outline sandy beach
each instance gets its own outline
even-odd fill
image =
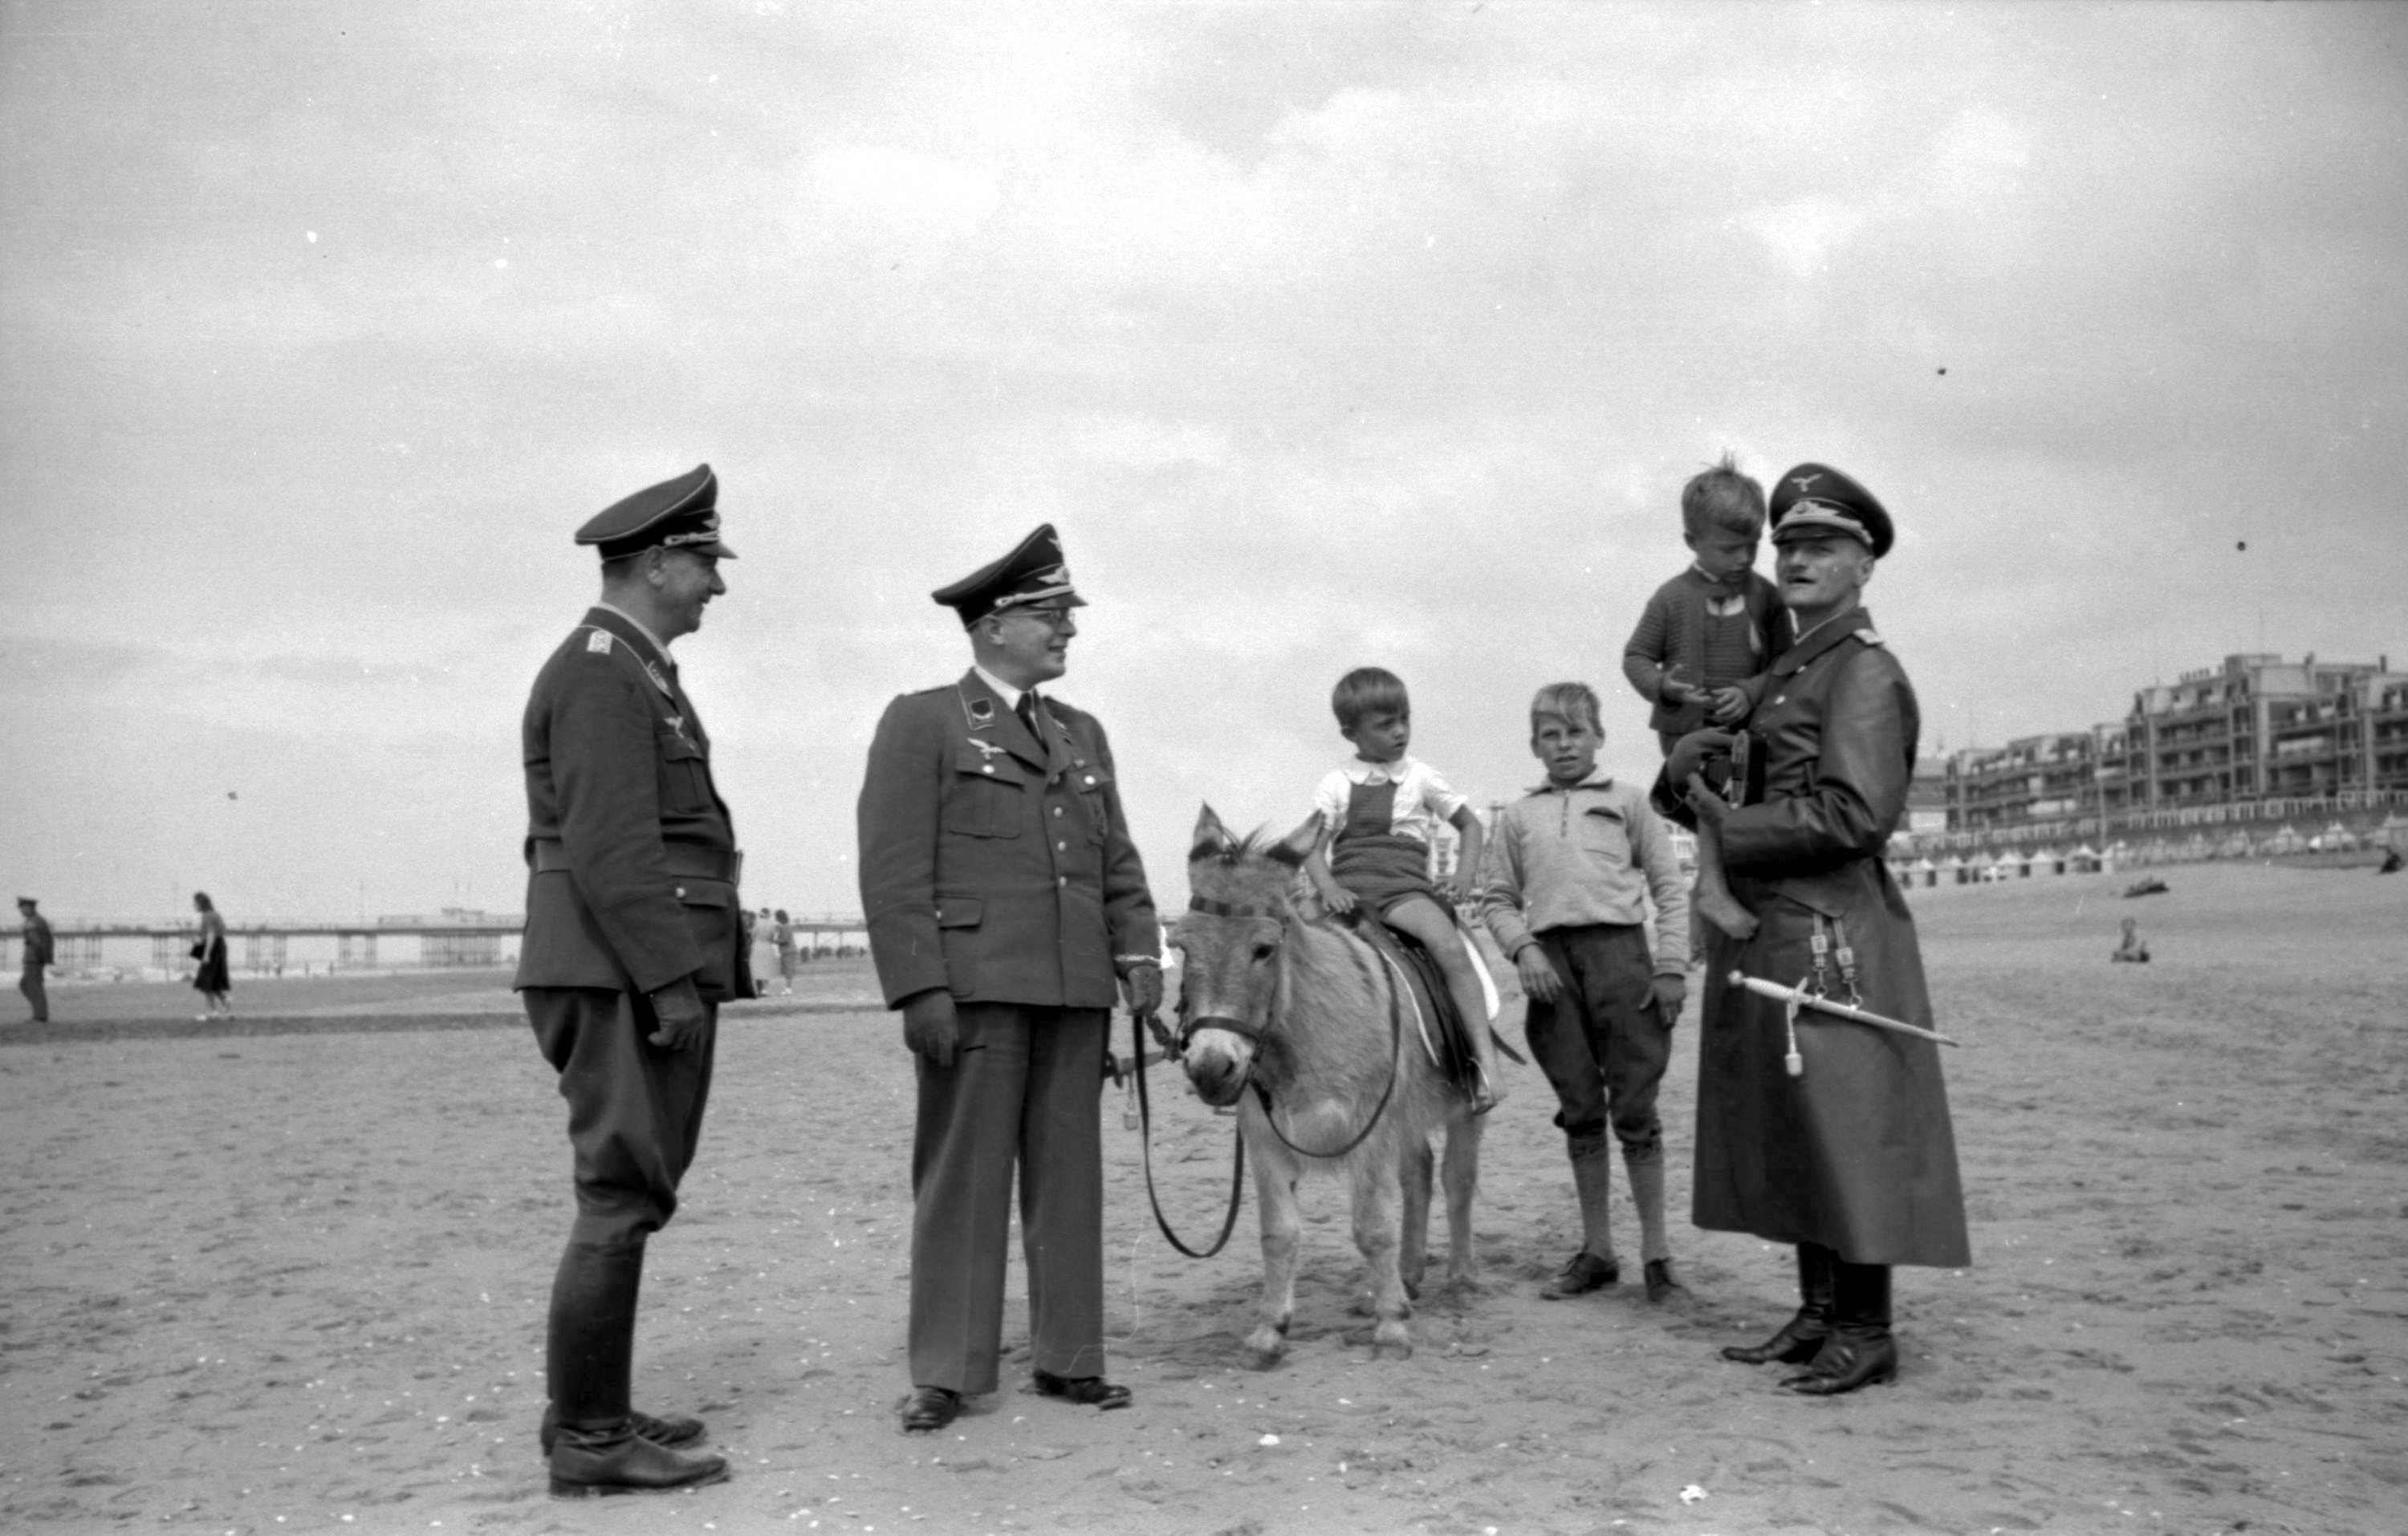
[[[1096,1415],[1007,1386],[937,1438],[899,1434],[910,1068],[860,961],[810,967],[802,997],[727,1011],[710,1127],[678,1220],[652,1244],[637,1371],[642,1405],[705,1414],[737,1477],[695,1495],[572,1504],[550,1500],[535,1448],[543,1299],[569,1207],[561,1105],[498,974],[237,983],[233,1030],[195,1026],[188,988],[60,987],[51,1028],[0,1027],[7,1279],[0,1301],[0,1527],[11,1531],[964,1531],[1559,1533],[2394,1532],[2408,1529],[2408,1041],[2400,983],[2408,878],[2219,864],[2159,870],[2170,894],[2128,902],[2115,875],[1914,892],[1941,1024],[1968,1043],[1946,1058],[1977,1256],[1967,1271],[1899,1270],[1900,1382],[1828,1402],[1795,1400],[1714,1348],[1770,1331],[1792,1302],[1782,1252],[1684,1225],[1696,1053],[1686,1031],[1667,1084],[1676,1247],[1690,1299],[1652,1309],[1634,1285],[1553,1304],[1536,1291],[1576,1242],[1569,1180],[1544,1081],[1521,1069],[1487,1138],[1477,1229],[1484,1285],[1424,1299],[1411,1360],[1372,1360],[1349,1300],[1357,1274],[1340,1188],[1312,1187],[1292,1354],[1271,1372],[1245,1371],[1239,1347],[1259,1273],[1251,1204],[1223,1256],[1185,1260],[1154,1231],[1119,1095],[1105,1095],[1113,1373],[1137,1393],[1132,1411]],[[1157,1174],[1185,1236],[1208,1235],[1227,1179],[1230,1129],[1157,1068]],[[2122,916],[2139,917],[2153,965],[2107,965]]]

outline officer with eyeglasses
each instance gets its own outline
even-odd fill
[[[1037,1393],[1100,1410],[1126,1406],[1130,1392],[1104,1378],[1101,1152],[1097,1098],[1111,1010],[1123,989],[1133,1010],[1160,1004],[1159,932],[1143,869],[1125,820],[1106,734],[1095,718],[1037,689],[1063,676],[1079,606],[1054,527],[1039,526],[1008,555],[931,596],[962,618],[974,665],[953,683],[896,698],[876,729],[858,807],[859,874],[871,949],[887,1005],[902,1012],[904,1041],[918,1057],[909,1351],[912,1387],[899,1413],[905,1431],[935,1431],[954,1420],[967,1399],[996,1390],[1010,1202],[1017,1166]]]

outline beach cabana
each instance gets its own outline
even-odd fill
[[[2098,873],[2101,867],[2101,854],[2086,843],[2078,846],[2067,856],[2071,871],[2077,873]]]
[[[1912,866],[1910,872],[1912,884],[1923,887],[1932,887],[1938,883],[1939,872],[1938,867],[1927,856],[1919,859]]]

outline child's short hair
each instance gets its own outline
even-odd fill
[[[1380,668],[1359,668],[1342,676],[1332,692],[1332,707],[1342,731],[1351,731],[1367,716],[1378,713],[1403,714],[1411,712],[1409,697],[1404,682],[1394,674]]]
[[[1553,717],[1602,735],[1599,700],[1595,691],[1584,682],[1569,682],[1550,684],[1541,689],[1534,697],[1530,710],[1535,729],[1540,717]]]
[[[1740,471],[1732,453],[1727,452],[1719,462],[1693,477],[1683,489],[1681,503],[1684,532],[1693,538],[1713,530],[1720,530],[1753,538],[1761,534],[1767,515],[1765,497],[1758,482]]]

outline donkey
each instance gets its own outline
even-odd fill
[[[1316,829],[1309,824],[1284,841],[1234,839],[1207,805],[1197,826],[1189,861],[1191,909],[1178,921],[1172,941],[1182,956],[1180,1011],[1184,1069],[1199,1096],[1213,1106],[1240,1105],[1240,1130],[1254,1165],[1266,1271],[1255,1328],[1244,1342],[1254,1365],[1267,1370],[1283,1357],[1292,1318],[1300,1223],[1297,1186],[1308,1170],[1343,1171],[1352,1183],[1354,1239],[1368,1266],[1374,1353],[1412,1354],[1407,1320],[1424,1271],[1431,1193],[1432,1137],[1443,1127],[1451,1286],[1477,1285],[1471,1223],[1483,1118],[1471,1114],[1469,1096],[1434,1069],[1423,1048],[1426,997],[1416,1001],[1394,964],[1369,942],[1326,913],[1297,876]]]

